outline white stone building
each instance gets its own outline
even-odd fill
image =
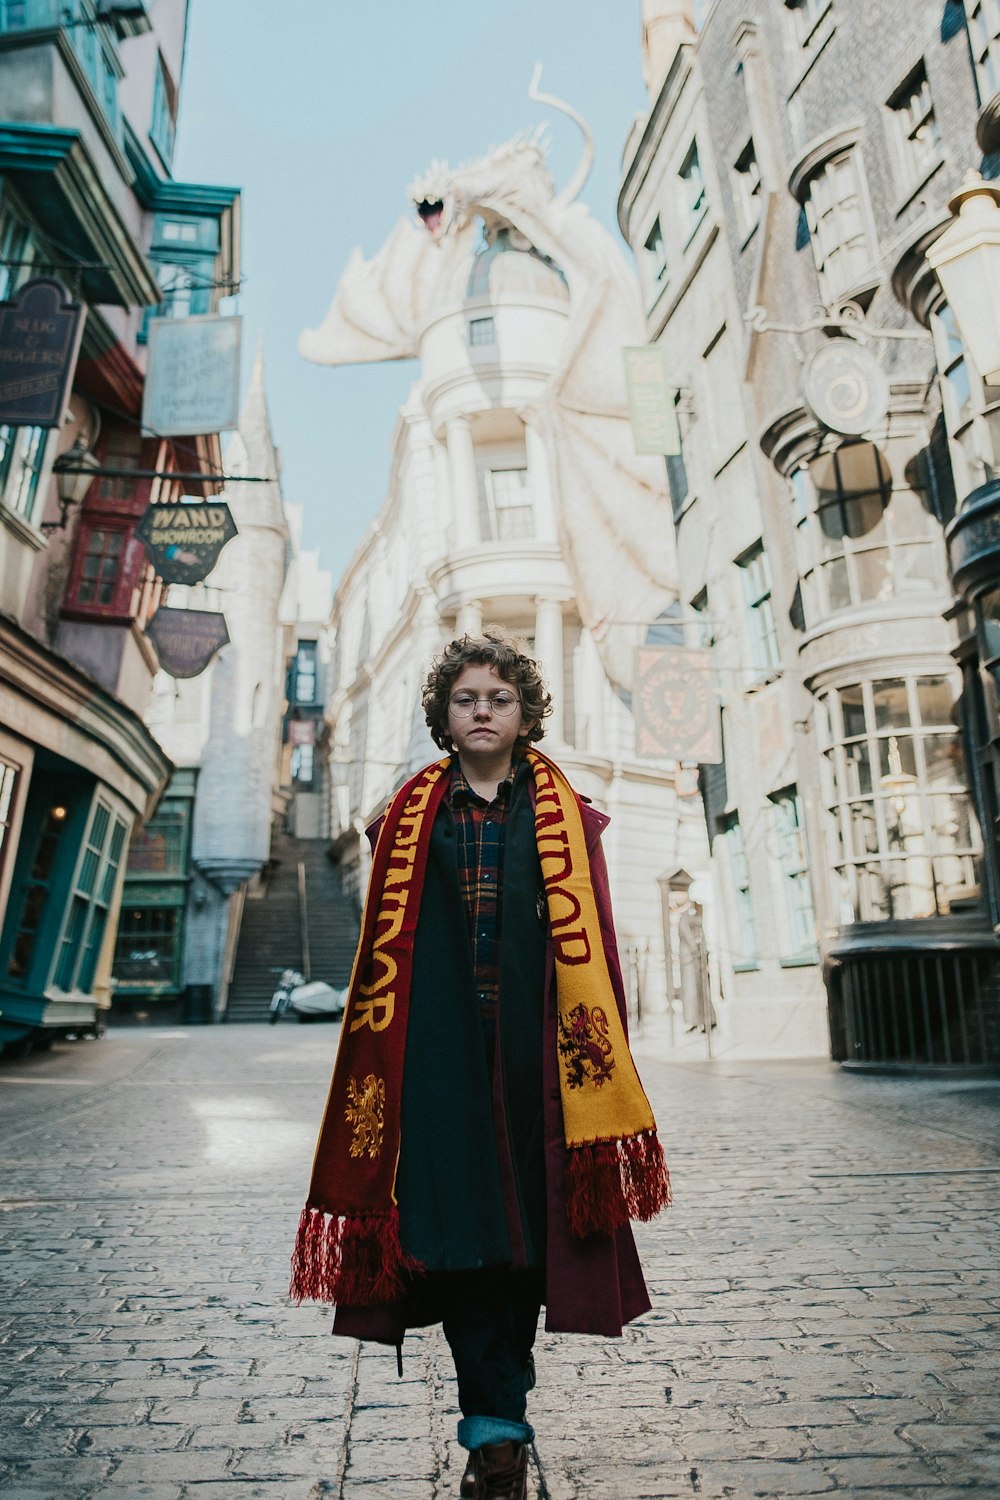
[[[361,886],[367,856],[362,830],[408,773],[436,754],[423,721],[419,691],[432,655],[449,639],[494,621],[526,638],[540,660],[556,704],[543,745],[612,821],[605,838],[618,930],[632,991],[648,1015],[665,1010],[659,876],[681,865],[696,869],[704,862],[701,809],[677,795],[673,762],[638,760],[628,691],[633,649],[673,601],[673,529],[658,464],[635,456],[625,411],[621,344],[643,341],[641,313],[631,275],[612,239],[566,191],[556,194],[536,142],[521,140],[454,171],[439,167],[410,193],[424,226],[404,219],[373,263],[351,261],[323,327],[302,337],[303,353],[325,364],[415,355],[420,370],[396,425],[387,498],[336,589],[333,613],[333,692],[328,703],[333,839],[344,866]]]

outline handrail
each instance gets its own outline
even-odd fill
[[[306,981],[310,980],[311,974],[308,929],[307,896],[305,864],[300,860],[297,865],[298,892],[301,948],[302,960],[301,968]]]

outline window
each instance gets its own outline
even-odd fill
[[[477,347],[493,345],[496,341],[495,322],[493,316],[478,318],[474,318],[469,320],[469,347]]]
[[[156,262],[156,276],[165,298],[157,310],[158,315],[177,319],[192,316],[195,304],[196,281],[191,266],[161,261]]]
[[[796,787],[792,786],[772,795],[774,823],[782,885],[785,897],[790,947],[786,957],[816,957],[816,934],[801,802]]]
[[[8,978],[22,981],[26,979],[34,958],[37,942],[57,869],[60,847],[68,816],[68,808],[62,800],[56,800],[45,812],[30,870],[27,879],[7,970]]]
[[[745,846],[740,820],[735,812],[723,818],[722,828],[736,915],[736,937],[735,968],[757,968],[758,947]]]
[[[123,908],[120,916],[114,962],[114,973],[119,984],[140,983],[176,983],[182,913],[177,907]]]
[[[946,303],[930,317],[937,362],[942,381],[944,411],[957,490],[960,495],[1000,475],[1000,388],[988,385],[980,379],[974,367],[966,361],[964,348],[951,310]]]
[[[667,455],[665,460],[668,486],[673,516],[676,521],[684,510],[690,491],[688,476],[684,456],[684,435],[681,424],[682,410],[681,397],[682,393],[679,389],[675,394],[674,402],[677,413],[677,431],[679,451],[676,455]],[[682,415],[688,416],[685,410]]]
[[[701,649],[710,649],[715,643],[714,623],[711,618],[708,591],[704,587],[690,602],[690,608],[693,613],[693,639],[689,644]]]
[[[188,244],[197,244],[199,240],[199,226],[196,222],[190,221],[165,220],[160,224],[159,237],[165,242],[178,242]]]
[[[81,604],[110,605],[113,601],[118,577],[125,535],[124,531],[94,528],[89,530],[83,554],[79,580],[74,601]]]
[[[739,368],[739,357],[734,350],[732,340],[724,323],[715,334],[703,353],[699,372],[699,409],[705,416],[707,457],[717,473],[742,445],[745,439],[742,385]]]
[[[870,270],[874,259],[866,219],[859,165],[855,151],[848,150],[832,157],[811,177],[804,206],[817,273],[823,296],[828,303],[856,286]]]
[[[660,218],[657,216],[644,242],[646,272],[652,300],[656,298],[669,279],[668,265]]]
[[[19,767],[0,758],[0,870],[2,870],[8,842],[8,836],[14,814],[14,795]]]
[[[969,40],[975,71],[980,104],[985,106],[1000,89],[1000,0],[965,0]]]
[[[317,643],[313,641],[301,641],[298,645],[295,661],[293,691],[293,700],[296,704],[307,705],[315,704],[317,700]]]
[[[175,126],[174,113],[173,90],[162,58],[158,58],[154,92],[153,110],[149,137],[161,158],[165,167],[170,167],[174,143]]]
[[[185,876],[186,871],[187,832],[189,820],[190,801],[165,799],[149,822],[136,833],[128,856],[127,875],[150,875]]]
[[[679,174],[683,190],[688,242],[692,238],[707,210],[707,199],[704,178],[700,163],[697,141],[693,141],[681,166]]]
[[[943,560],[934,519],[923,492],[907,486],[894,490],[888,464],[875,444],[857,441],[821,454],[791,477],[805,628],[810,628],[839,611],[868,602],[902,596],[929,595],[946,590]]]
[[[840,885],[839,902],[844,922],[932,917],[978,901],[977,853],[970,813],[956,703],[957,687],[949,676],[943,675],[868,681],[845,686],[820,698],[817,715],[830,861]]]
[[[770,677],[781,666],[771,593],[771,581],[769,563],[761,543],[757,545],[738,562],[742,578],[753,664],[758,680]]]
[[[830,0],[785,0],[786,7],[792,12],[796,36],[801,47],[809,45],[817,25],[830,7]]]
[[[44,466],[50,430],[42,427],[16,427],[1,425],[0,430],[0,500],[8,508],[31,522],[38,506],[41,477]]]
[[[925,66],[922,62],[889,101],[900,182],[904,188],[909,188],[923,181],[942,159],[942,144],[929,87]]]
[[[315,746],[311,743],[303,743],[295,746],[292,753],[291,764],[292,777],[294,782],[301,785],[311,785],[314,778]]]
[[[91,990],[121,861],[127,828],[123,820],[115,816],[106,804],[99,800],[95,804],[56,952],[56,966],[52,982],[63,991],[78,990],[86,993]]]
[[[744,241],[749,238],[760,221],[762,202],[762,190],[760,170],[752,138],[744,148],[734,165],[733,174],[734,197],[741,235]]]
[[[5,205],[0,210],[0,300],[7,299],[34,275],[32,262],[40,259],[43,253],[40,245],[30,228]]]
[[[492,535],[494,540],[507,541],[529,538],[535,535],[527,468],[502,470],[488,470],[486,476],[486,495]]]

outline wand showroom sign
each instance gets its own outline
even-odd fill
[[[228,505],[222,502],[196,503],[181,502],[150,505],[139,520],[136,531],[159,576],[167,583],[191,584],[201,581],[212,571],[224,546],[239,533]]]

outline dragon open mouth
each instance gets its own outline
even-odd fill
[[[416,205],[418,215],[431,235],[435,237],[441,228],[444,212],[444,200],[429,201],[425,199]]]

